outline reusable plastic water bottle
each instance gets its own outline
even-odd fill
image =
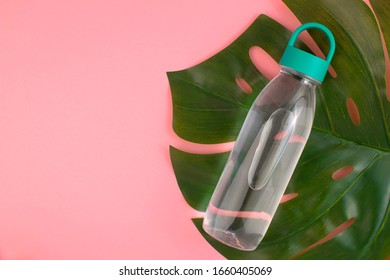
[[[321,84],[326,74],[335,50],[335,40],[329,29],[319,23],[308,23],[301,26],[293,32],[280,62],[281,72],[263,90],[255,100],[247,116],[208,206],[203,224],[204,230],[210,235],[221,242],[235,248],[243,250],[253,250],[259,245],[267,230],[283,195],[305,145],[310,134],[315,112],[315,87]],[[306,29],[319,29],[327,35],[330,45],[326,60],[294,47],[295,42],[299,34]]]

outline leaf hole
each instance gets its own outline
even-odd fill
[[[287,131],[286,130],[282,130],[284,131],[281,131],[275,135],[274,139],[277,141],[282,139],[287,135]]]
[[[218,208],[211,203],[209,205],[209,210],[215,214],[217,215],[234,217],[243,218],[260,219],[264,220],[269,221],[272,219],[271,215],[265,212],[247,211],[241,211],[227,210],[219,208]]]
[[[266,78],[270,80],[274,78],[279,72],[280,70],[280,66],[268,53],[258,46],[252,46],[249,50],[249,55],[252,62],[260,73],[262,73]]]
[[[280,204],[287,202],[297,197],[298,195],[298,193],[290,193],[288,194],[284,194],[281,199],[280,202]]]
[[[346,103],[347,105],[347,109],[352,122],[355,126],[359,126],[360,124],[360,115],[359,110],[356,104],[353,100],[352,98],[347,98]]]
[[[294,259],[307,252],[312,249],[329,241],[346,230],[355,223],[356,219],[355,217],[348,219],[347,221],[337,227],[323,238],[312,244],[296,254],[289,259]]]
[[[288,141],[290,143],[305,143],[306,139],[303,137],[299,135],[292,135]],[[282,130],[284,131],[281,131],[274,136],[274,139],[277,141],[282,140],[287,135],[287,131],[286,130]]]
[[[289,143],[305,143],[306,139],[302,136],[298,135],[293,135],[289,141]]]
[[[338,169],[332,173],[332,179],[335,181],[341,180],[349,175],[354,171],[354,167],[352,166],[346,166],[339,169]]]
[[[238,86],[244,93],[249,94],[253,92],[251,91],[253,91],[251,87],[244,79],[240,77],[236,77],[235,80],[235,81]]]

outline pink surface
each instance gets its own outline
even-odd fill
[[[63,0],[51,1],[8,0],[0,2],[0,202],[0,258],[5,259],[223,259],[206,241],[191,222],[191,217],[200,215],[188,206],[181,195],[170,164],[168,148],[169,144],[190,151],[207,152],[225,149],[219,145],[195,145],[181,140],[171,131],[171,102],[166,72],[186,68],[202,61],[228,45],[261,13],[267,14],[294,30],[298,24],[280,1],[208,1],[204,0],[180,1],[127,1]]]

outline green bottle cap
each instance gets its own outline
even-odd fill
[[[334,54],[335,50],[335,41],[334,37],[332,33],[328,28],[321,24],[317,23],[311,22],[302,25],[293,32],[282,57],[279,65],[285,66],[299,72],[311,77],[320,82],[322,82],[326,74],[332,58]],[[318,29],[324,32],[327,36],[329,40],[330,45],[328,54],[325,60],[321,58],[316,56],[294,47],[294,43],[298,37],[298,35],[306,29]]]

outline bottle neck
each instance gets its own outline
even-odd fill
[[[321,82],[313,78],[295,70],[287,67],[286,66],[282,66],[280,72],[283,74],[289,75],[301,81],[302,83],[313,86],[315,88],[316,86],[321,84]]]

